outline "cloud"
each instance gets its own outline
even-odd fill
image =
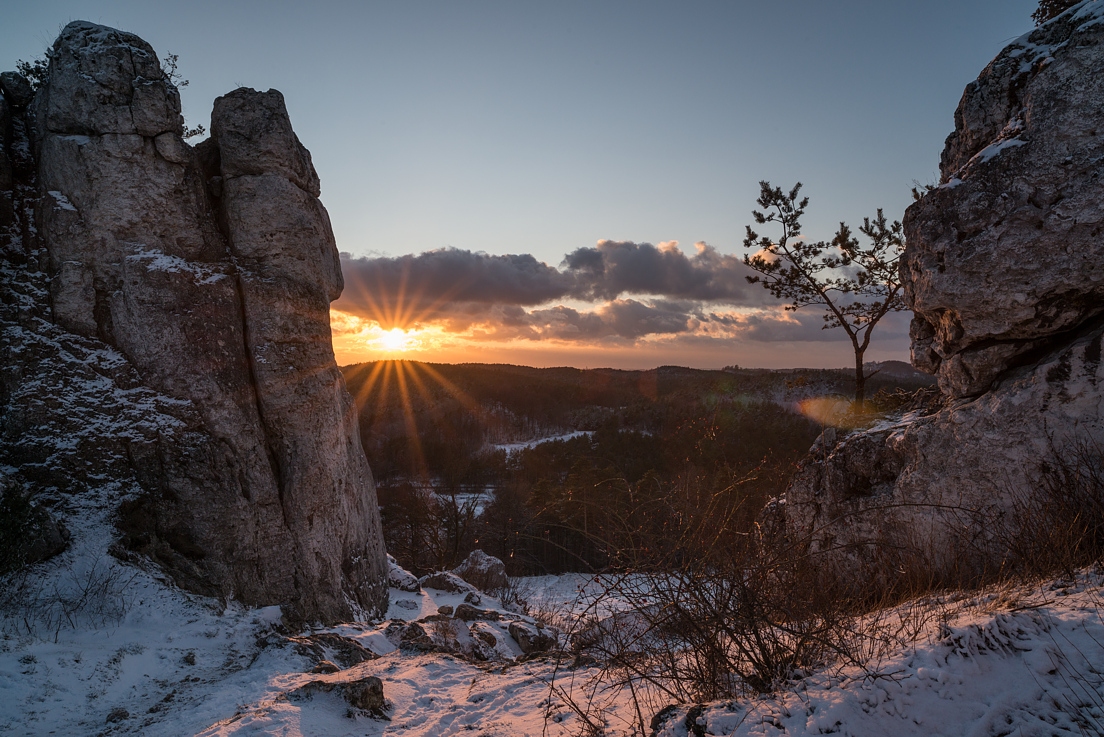
[[[764,289],[748,283],[746,277],[754,273],[736,256],[722,254],[714,247],[702,242],[695,243],[696,253],[688,258],[673,241],[658,244],[603,240],[594,247],[580,248],[568,254],[561,264],[577,280],[571,295],[581,299],[615,299],[623,294],[648,295],[741,305],[764,305]]]
[[[586,301],[614,301],[626,294],[748,306],[764,305],[769,301],[763,289],[747,283],[746,276],[752,273],[737,257],[719,253],[714,247],[698,242],[694,256],[687,257],[673,241],[658,244],[602,240],[594,247],[576,249],[565,257],[559,270],[526,254],[498,255],[448,248],[397,257],[358,258],[342,253],[342,264],[346,287],[338,307],[396,325],[414,321],[449,319],[471,312],[471,306],[502,305],[533,307],[568,298]],[[656,323],[669,329],[669,322]]]
[[[342,267],[346,287],[337,307],[395,325],[416,321],[447,319],[456,315],[460,306],[497,304],[534,306],[566,297],[574,284],[574,278],[526,254],[499,256],[451,248],[447,248],[419,254],[396,257],[358,258],[342,253]]]
[[[624,344],[646,336],[684,333],[690,330],[695,318],[687,310],[661,304],[647,304],[632,300],[614,300],[589,310],[582,310],[563,305],[527,310],[517,306],[499,306],[468,314],[462,319],[455,317],[445,322],[447,331],[483,341],[526,340],[554,340],[563,342],[604,343]]]
[[[699,242],[692,257],[683,253],[674,242],[653,244],[602,240],[594,246],[569,252],[558,269],[527,254],[501,256],[450,248],[397,257],[356,258],[341,254],[346,290],[334,308],[378,323],[382,328],[429,326],[460,339],[479,341],[558,341],[563,343],[629,346],[644,340],[693,339],[771,343],[838,341],[845,338],[841,330],[823,330],[822,312],[814,308],[788,313],[761,286],[747,283],[748,268],[735,256],[721,254],[714,247]],[[881,337],[892,331],[879,328]],[[887,319],[886,328],[899,321]]]

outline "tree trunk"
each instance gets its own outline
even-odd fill
[[[863,366],[863,353],[856,348],[855,355],[856,386],[855,391],[854,410],[860,413],[864,411],[865,399],[865,385],[866,377]]]

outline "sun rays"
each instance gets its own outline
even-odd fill
[[[389,406],[397,399],[402,416],[403,429],[406,437],[407,451],[418,474],[428,479],[427,465],[421,442],[415,409],[414,394],[420,399],[423,406],[433,406],[431,391],[433,386],[439,387],[469,410],[479,409],[477,403],[462,390],[430,366],[419,362],[403,360],[382,360],[365,366],[364,370],[370,371],[369,375],[357,392],[356,404],[378,416],[383,415]]]
[[[442,328],[437,325],[396,325],[389,328],[375,319],[336,310],[331,310],[331,326],[335,352],[365,357],[371,359],[382,359],[393,358],[435,350],[440,347],[445,338]]]

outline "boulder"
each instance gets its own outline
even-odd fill
[[[379,715],[383,714],[386,708],[382,680],[374,676],[369,676],[343,684],[342,690],[345,700],[353,707]]]
[[[1019,520],[1017,510],[1037,503],[1054,469],[1086,462],[1094,464],[1104,443],[1104,371],[1101,360],[1104,323],[1104,184],[1099,169],[1104,156],[1104,3],[1086,3],[1009,44],[965,91],[941,160],[942,184],[912,205],[904,217],[908,243],[900,264],[906,301],[915,313],[911,333],[914,366],[937,374],[945,399],[862,431],[821,438],[800,467],[776,512],[815,550],[840,558],[861,587],[871,583],[866,570],[897,578],[913,561],[925,561],[948,579],[1002,562],[1002,536],[1015,535],[1032,522]]]
[[[506,655],[499,651],[498,638],[489,626],[479,627],[477,622],[468,629],[468,648],[472,660],[479,662],[513,660],[512,656]]]
[[[1027,498],[1042,486],[1047,467],[1073,460],[1078,444],[1104,442],[1104,364],[1100,361],[1104,330],[1101,325],[1030,366],[1010,371],[998,385],[978,398],[958,400],[933,413],[914,412],[870,430],[847,434],[836,443],[819,443],[801,465],[785,495],[785,515],[797,530],[811,537],[814,550],[848,550],[872,564],[893,555],[917,553],[947,570],[960,568],[985,548],[985,536],[992,531],[978,522],[1003,518],[1014,500]]]
[[[501,616],[497,611],[477,608],[465,602],[457,605],[453,614],[454,617],[465,621],[484,620],[498,620]]]
[[[24,76],[16,72],[10,71],[0,73],[0,91],[8,102],[15,108],[25,108],[33,100],[34,92],[30,83]]]
[[[552,650],[558,643],[558,639],[554,630],[544,628],[540,625],[519,621],[509,623],[508,631],[525,655]]]
[[[319,665],[328,662],[336,663],[342,668],[349,668],[362,662],[376,659],[378,656],[355,640],[335,633],[319,633],[310,635],[289,638],[291,642],[295,644],[297,653],[314,659]]]
[[[421,587],[434,589],[448,593],[464,593],[473,591],[475,587],[460,578],[454,574],[449,572],[437,572],[422,577],[419,581]]]
[[[915,315],[911,331],[913,362],[919,368],[937,374],[942,391],[953,397],[977,396],[1012,367],[1032,362],[1067,340],[1080,327],[1104,313],[1104,178],[1099,176],[1099,163],[1104,154],[1104,25],[1099,22],[1100,7],[1087,6],[1078,13],[1066,14],[1010,43],[966,89],[955,115],[955,131],[948,137],[941,161],[941,184],[909,208],[904,219],[908,245],[900,264],[906,300]]]
[[[433,640],[422,625],[416,622],[412,622],[402,627],[399,642],[400,646],[410,649],[421,651],[429,651],[435,648]]]
[[[244,87],[217,99],[212,117],[211,134],[217,145],[220,159],[221,175],[225,180],[243,176],[259,176],[275,174],[314,197],[320,194],[320,182],[308,151],[295,135],[288,117],[283,96],[279,91],[273,90],[261,93]]]
[[[356,603],[377,612],[385,600],[387,568],[375,492],[360,440],[356,408],[334,359],[329,322],[329,303],[339,297],[343,287],[337,248],[326,210],[317,198],[317,185],[307,192],[291,177],[303,152],[266,147],[273,118],[291,130],[280,93],[240,89],[215,101],[212,123],[213,139],[219,147],[223,181],[220,216],[237,275],[245,324],[244,340],[269,453],[274,460],[287,529],[298,545],[297,560],[308,581],[335,586],[329,597],[347,589]],[[233,157],[222,156],[222,131],[234,130]],[[248,173],[227,164],[254,156],[257,161]],[[290,158],[281,166],[273,156],[281,150]],[[347,608],[335,599],[330,604],[335,610]],[[312,593],[317,597],[328,595],[320,587]]]
[[[375,676],[366,676],[353,680],[344,681],[328,680],[317,680],[306,683],[288,694],[288,698],[295,700],[312,698],[314,694],[336,692],[352,707],[379,716],[384,716],[386,709],[382,680]]]
[[[503,561],[478,549],[473,551],[460,565],[453,569],[452,573],[481,591],[488,592],[494,592],[499,591],[507,586],[509,582]]]
[[[105,721],[108,723],[115,723],[124,721],[130,718],[130,714],[128,710],[122,707],[116,707],[111,710],[107,716]]]
[[[73,21],[64,27],[51,49],[48,81],[36,96],[39,122],[49,132],[66,135],[93,135],[116,134],[152,137],[168,131],[179,135],[183,127],[178,90],[162,71],[160,62],[151,46],[136,35],[84,21]]]

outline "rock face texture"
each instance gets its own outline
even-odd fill
[[[1029,362],[1070,339],[1072,332],[1104,313],[1104,182],[1104,27],[1091,4],[1066,14],[1012,43],[967,87],[955,115],[956,130],[948,137],[941,161],[941,184],[908,210],[904,222],[909,246],[901,267],[906,299],[916,315],[912,327],[914,365],[938,375],[942,390],[952,397],[977,396],[1008,369]]]
[[[1009,45],[965,91],[942,157],[942,184],[909,208],[904,220],[908,241],[901,268],[908,303],[913,310],[912,349],[914,366],[938,375],[944,403],[840,439],[823,435],[786,494],[786,517],[820,549],[855,546],[874,556],[870,543],[885,543],[878,550],[919,549],[950,566],[960,563],[986,530],[968,528],[975,520],[1007,518],[1013,501],[1037,493],[1046,465],[1073,461],[1074,447],[1104,443],[1104,371],[1101,358],[1104,321],[1104,2],[1086,2]]]
[[[356,411],[331,353],[328,305],[343,290],[337,250],[310,156],[292,131],[281,93],[239,89],[215,101],[210,139],[194,149],[183,142],[179,98],[150,46],[134,35],[80,21],[65,27],[51,50],[48,80],[34,93],[18,75],[1,75],[0,233],[5,294],[19,295],[4,313],[4,440],[0,449],[29,482],[50,488],[41,475],[49,465],[21,441],[37,432],[47,438],[66,408],[42,403],[27,386],[30,376],[64,374],[57,364],[69,343],[110,359],[75,361],[102,378],[107,394],[146,393],[150,420],[121,439],[111,423],[80,433],[73,464],[111,464],[110,474],[142,489],[123,495],[119,524],[125,546],[156,559],[185,587],[258,605],[281,604],[293,618],[336,622],[385,606],[387,569],[373,482],[360,445]],[[96,414],[111,402],[85,395],[78,404]],[[78,472],[66,483],[92,483]]]

